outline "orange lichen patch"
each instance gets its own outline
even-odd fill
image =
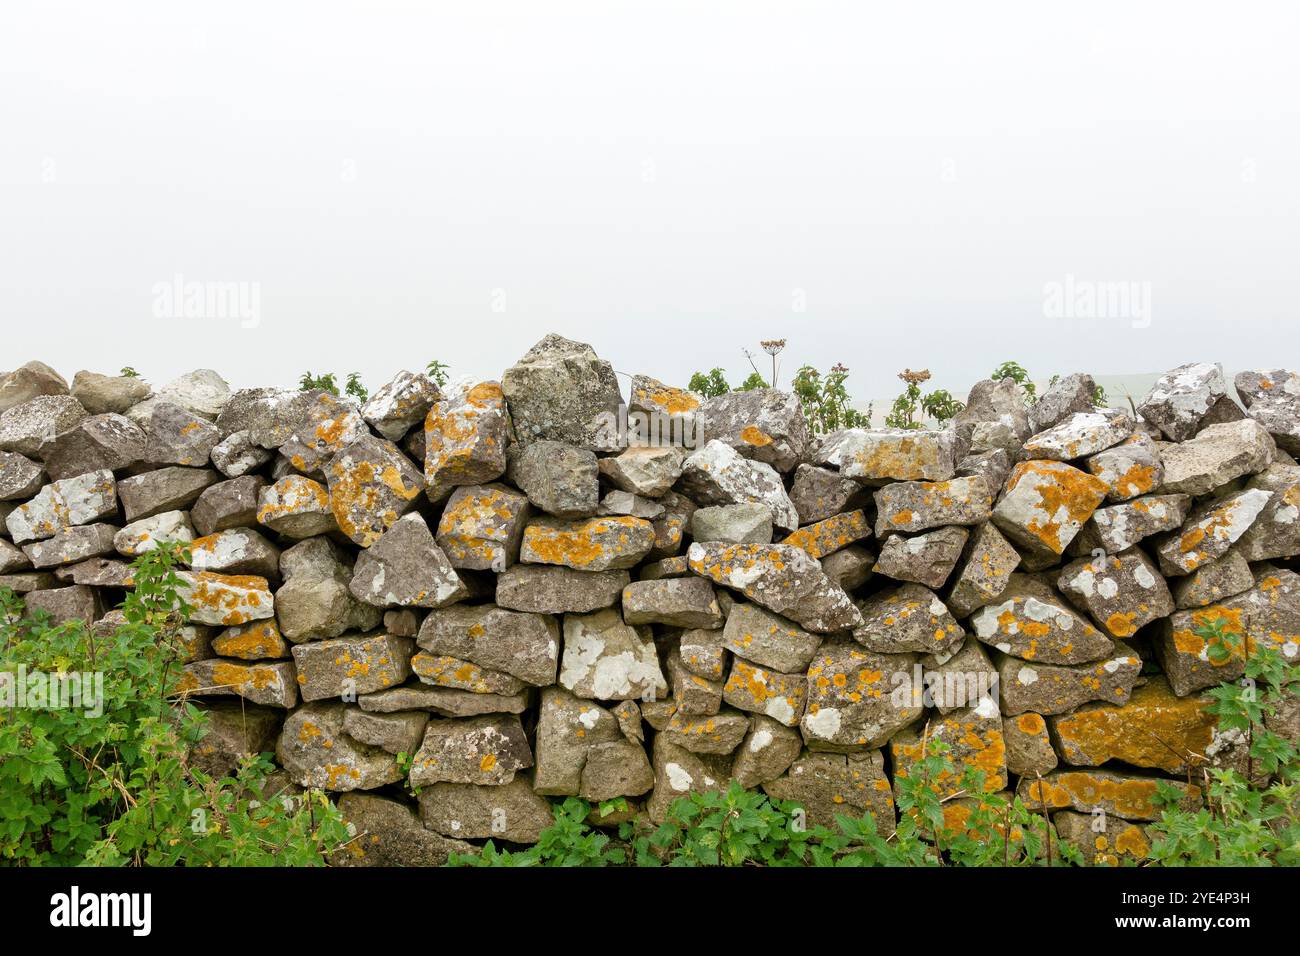
[[[217,661],[211,667],[211,678],[214,686],[230,688],[238,693],[265,689],[279,683],[279,674],[275,669],[265,666],[249,666]]]
[[[696,410],[700,405],[700,400],[689,392],[684,390],[665,386],[661,388],[638,388],[635,392],[635,397],[640,405],[653,406],[670,415],[685,414]]]
[[[470,662],[448,656],[433,655],[421,652],[414,655],[411,660],[411,668],[423,682],[440,686],[470,691],[478,694],[515,693],[517,688],[511,679],[496,672],[483,669]]]
[[[633,536],[653,539],[653,526],[643,519],[627,516],[613,516],[596,518],[566,524],[554,523],[534,523],[524,529],[523,547],[532,560],[583,569],[629,551]]]
[[[867,477],[886,477],[898,480],[915,480],[929,477],[929,473],[938,463],[938,447],[934,443],[903,436],[893,438],[886,438],[875,443],[871,448],[860,451],[854,456],[854,461],[861,470],[861,474]]]
[[[1007,495],[1012,494],[1021,483],[1028,481],[1039,498],[1034,515],[1024,528],[1053,553],[1061,554],[1076,530],[1092,515],[1110,488],[1106,482],[1095,476],[1055,461],[1030,460],[1017,464],[1007,482]],[[1071,533],[1063,538],[1061,533],[1068,525]]]
[[[245,659],[254,659],[282,657],[286,655],[288,647],[274,619],[266,619],[247,625],[231,629],[215,638],[212,643],[213,650],[221,656]]]
[[[1152,490],[1156,484],[1156,469],[1154,465],[1148,465],[1134,464],[1113,482],[1114,489],[1120,494],[1131,497],[1146,493]]]
[[[1054,727],[1066,759],[1075,764],[1099,765],[1109,760],[1119,760],[1132,765],[1177,773],[1202,758],[1212,738],[1215,719],[1206,709],[1205,703],[1197,697],[1177,698],[1163,678],[1134,689],[1129,701],[1122,705],[1094,705],[1053,719]]]
[[[1121,854],[1126,854],[1139,859],[1145,859],[1149,854],[1151,847],[1141,828],[1136,825],[1130,824],[1119,833],[1115,840],[1115,848]]]
[[[1244,659],[1248,644],[1254,644],[1244,637],[1246,631],[1241,608],[1231,608],[1219,605],[1212,605],[1191,613],[1192,627],[1173,630],[1171,636],[1175,648],[1181,653],[1190,655],[1219,667],[1224,666],[1236,660]],[[1209,653],[1206,639],[1195,631],[1216,624],[1220,625],[1224,634],[1233,638],[1226,642],[1218,637],[1209,642],[1227,653]]]
[[[194,620],[219,623],[228,626],[242,624],[254,619],[254,610],[270,606],[273,598],[266,578],[250,575],[226,575],[213,572],[185,572],[180,575],[188,584],[184,596],[194,610]],[[258,613],[257,617],[267,616]]]
[[[814,558],[819,559],[869,535],[870,529],[865,513],[861,509],[840,514],[797,530],[784,539],[781,543],[801,548]]]
[[[493,754],[486,754],[480,759],[479,767],[481,771],[487,773],[492,771],[495,767],[497,763],[497,757]]]
[[[1106,625],[1111,634],[1118,637],[1124,637],[1132,635],[1137,629],[1134,623],[1137,612],[1115,612],[1107,618]]]
[[[319,482],[296,474],[283,477],[273,485],[258,512],[257,519],[260,523],[266,524],[278,517],[314,511],[322,512],[329,509],[330,499],[328,491]]]
[[[951,715],[931,722],[927,739],[946,742],[951,749],[949,757],[955,769],[942,771],[930,779],[931,788],[942,796],[951,796],[963,788],[963,778],[968,767],[984,772],[984,792],[1000,792],[1006,785],[1006,749],[1000,720],[960,720]],[[907,777],[911,766],[922,759],[922,737],[907,741],[892,740],[889,745],[897,777]]]
[[[1073,807],[1087,812],[1097,807],[1123,817],[1153,819],[1159,815],[1154,801],[1159,781],[1153,778],[1117,778],[1084,771],[1066,771],[1053,774],[1049,777],[1029,782],[1026,793],[1033,806],[1044,805],[1049,808]],[[1189,798],[1199,798],[1200,790],[1196,785],[1186,785]]]
[[[1032,736],[1038,736],[1044,734],[1046,730],[1046,724],[1044,719],[1041,715],[1032,712],[1028,712],[1020,715],[1016,718],[1016,726],[1022,733]]]

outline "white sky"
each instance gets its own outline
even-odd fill
[[[1229,368],[1297,363],[1300,226],[1300,5],[1293,3],[870,3],[496,3],[6,3],[0,37],[0,369],[39,357],[65,372],[133,365],[157,384],[195,367],[215,367],[235,385],[291,384],[303,370],[360,371],[371,386],[437,356],[458,372],[494,377],[548,330],[590,342],[620,370],[683,384],[692,370],[720,364],[738,381],[748,370],[740,348],[772,336],[790,339],[784,365],[848,363],[857,396],[893,395],[899,368],[930,366],[937,384],[962,388],[1011,357],[1042,379],[1055,372],[1138,373],[1209,359]],[[180,273],[186,280],[255,282],[262,298],[255,329],[230,318],[156,318],[153,288]],[[1150,283],[1150,319],[1046,316],[1045,284],[1065,281]]]

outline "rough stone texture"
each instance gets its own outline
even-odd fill
[[[599,359],[592,347],[552,334],[547,335],[502,375],[501,387],[518,437],[523,444],[539,441],[557,441],[592,450],[613,451],[618,449],[615,424],[622,401],[616,376],[610,363]]]
[[[489,483],[502,476],[506,469],[509,425],[505,402],[500,385],[495,382],[483,382],[444,398],[431,406],[424,425],[424,467],[427,495],[431,501],[440,502],[457,486]]]
[[[197,764],[226,774],[244,752],[276,749],[287,785],[334,791],[359,837],[334,862],[346,865],[438,863],[485,840],[531,843],[552,820],[552,799],[628,800],[627,809],[592,821],[606,827],[638,815],[662,821],[673,798],[739,784],[801,802],[810,825],[868,811],[887,835],[897,820],[893,797],[926,737],[950,743],[956,764],[984,769],[989,787],[1030,801],[1040,773],[1058,836],[1099,864],[1141,859],[1154,775],[1199,782],[1204,766],[1245,769],[1244,739],[1213,724],[1202,692],[1243,675],[1246,647],[1300,657],[1300,467],[1295,464],[1299,375],[1271,368],[1238,376],[1244,414],[1208,365],[1171,372],[1137,418],[1095,408],[1090,376],[1062,378],[1032,407],[1014,381],[978,382],[965,411],[945,430],[850,429],[814,436],[789,396],[767,390],[706,399],[638,375],[624,415],[606,365],[583,347],[555,340],[507,376],[514,426],[501,387],[471,380],[438,390],[425,376],[402,372],[362,407],[319,391],[229,388],[204,370],[156,390],[137,380],[78,375],[71,392],[34,364],[0,381],[14,405],[0,412],[0,582],[56,621],[82,621],[106,638],[126,619],[112,608],[133,584],[129,559],[164,542],[189,543],[192,558],[176,572],[195,615],[180,636],[187,662],[177,684],[214,716]],[[959,829],[972,804],[942,778],[945,824]],[[1300,734],[1300,707],[1286,707],[1272,727],[1289,740]],[[419,816],[398,755],[420,752],[408,782],[420,790]],[[1105,832],[1082,829],[1095,808],[1107,812]]]
[[[1182,442],[1194,436],[1202,419],[1219,398],[1226,393],[1226,384],[1219,366],[1204,363],[1188,363],[1168,372],[1158,380],[1144,399],[1137,406],[1137,412],[1146,421],[1157,427],[1171,442]]]
[[[519,611],[556,614],[565,613],[586,613],[615,605],[630,580],[629,572],[622,569],[595,571],[578,570],[563,566],[529,565],[520,564],[507,569],[497,577],[496,600],[501,607]]]
[[[1086,464],[1088,471],[1105,482],[1109,487],[1106,497],[1111,501],[1123,501],[1155,491],[1161,484],[1164,478],[1164,468],[1154,441],[1140,430],[1119,444],[1088,457]]]
[[[690,532],[693,540],[701,542],[744,543],[771,543],[773,536],[772,512],[764,505],[755,502],[698,508],[690,516]]]
[[[1189,440],[1164,446],[1161,450],[1163,473],[1160,489],[1162,493],[1202,495],[1217,489],[1241,476],[1262,471],[1273,461],[1276,451],[1274,441],[1265,429],[1255,421],[1248,419],[1242,421],[1212,425],[1202,430]]]
[[[794,395],[776,389],[762,388],[748,391],[734,391],[704,401],[696,411],[696,421],[702,433],[703,441],[719,440],[735,449],[745,457],[769,464],[781,473],[793,470],[802,460],[808,441],[808,431],[799,401]]]
[[[385,689],[401,684],[410,673],[411,640],[377,633],[375,634],[316,641],[292,647],[300,692],[304,700],[311,701],[334,697],[354,700],[357,695]]]
[[[1103,481],[1064,463],[1054,461],[1032,460],[1019,463],[1009,477],[1002,497],[993,511],[992,520],[1010,540],[1036,555],[1060,555],[1066,547],[1103,500],[1108,487]]]
[[[1098,409],[1084,412],[1076,412],[1049,429],[1033,436],[1024,443],[1022,453],[1026,458],[1065,461],[1088,457],[1122,442],[1133,434],[1134,423],[1128,414],[1118,409]]]
[[[1260,489],[1248,489],[1208,503],[1194,511],[1179,530],[1162,538],[1156,549],[1161,569],[1166,575],[1173,576],[1190,573],[1205,564],[1222,557],[1250,526],[1273,497],[1273,493]]]
[[[349,588],[358,600],[379,607],[408,607],[439,608],[463,599],[470,593],[446,555],[437,545],[424,520],[417,512],[401,517],[373,545],[358,555]]]
[[[1138,864],[1146,860],[1151,849],[1152,839],[1145,826],[1108,814],[1083,814],[1067,810],[1052,814],[1052,820],[1059,841],[1076,848],[1088,865],[1120,866],[1127,863]]]
[[[915,582],[933,588],[941,588],[950,576],[965,547],[969,534],[965,527],[946,527],[911,536],[891,535],[883,542],[873,571],[896,580]]]
[[[1072,713],[1051,717],[1051,733],[1060,748],[1062,760],[1071,765],[1100,766],[1111,759],[1137,767],[1152,768],[1180,776],[1197,761],[1197,755],[1205,755],[1213,737],[1215,719],[1205,709],[1205,702],[1195,698],[1175,696],[1167,682],[1160,676],[1135,689],[1129,701],[1121,705],[1102,703],[1084,705]]]
[[[851,641],[833,640],[824,643],[808,667],[808,705],[799,724],[802,735],[809,748],[822,751],[853,752],[874,749],[884,745],[894,734],[920,717],[923,712],[923,701],[919,692],[914,695],[894,675],[911,675],[918,659],[914,654],[876,654]]]
[[[796,468],[789,496],[797,511],[799,523],[803,525],[810,524],[829,518],[849,509],[851,505],[862,493],[862,486],[857,482],[842,476],[836,471],[804,463]]]
[[[881,592],[860,604],[863,623],[852,631],[855,640],[872,651],[890,654],[913,652],[942,655],[956,648],[964,639],[965,631],[934,592],[919,584],[905,584],[890,591]]]
[[[819,564],[800,548],[787,545],[723,545],[693,543],[687,553],[692,572],[739,591],[751,600],[817,633],[830,633],[861,624],[861,616],[847,594],[827,579]]]
[[[1020,563],[1021,556],[992,523],[984,523],[975,528],[969,535],[958,569],[950,576],[952,583],[947,599],[948,605],[956,616],[966,616],[998,597],[1005,590],[1011,575]]]
[[[525,446],[513,446],[507,458],[506,479],[523,491],[532,505],[542,511],[559,518],[579,518],[594,515],[599,504],[599,473],[596,454],[584,448],[577,448],[558,441],[538,441]]]
[[[1058,580],[1058,589],[1078,605],[1086,609],[1098,626],[1113,637],[1122,638],[1130,637],[1147,624],[1165,617],[1173,612],[1175,605],[1168,586],[1154,564],[1140,550],[1135,549],[1101,558],[1077,561],[1065,566]]]
[[[769,510],[774,528],[789,532],[798,528],[798,514],[786,491],[779,473],[766,463],[747,459],[723,442],[714,439],[685,459],[679,488],[699,505],[761,504]]]
[[[668,692],[668,685],[662,673],[650,629],[626,624],[618,610],[607,609],[583,615],[565,614],[563,626],[563,644],[558,683],[578,697],[597,700],[660,699]]]

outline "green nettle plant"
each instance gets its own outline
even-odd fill
[[[1283,703],[1300,695],[1300,666],[1289,664],[1277,649],[1259,645],[1225,629],[1221,619],[1200,626],[1194,631],[1206,644],[1207,657],[1221,665],[1235,655],[1246,657],[1242,681],[1222,684],[1206,692],[1209,712],[1217,718],[1219,736],[1238,737],[1244,750],[1244,768],[1202,766],[1200,783],[1206,795],[1205,806],[1190,810],[1180,806],[1181,792],[1163,783],[1157,798],[1164,804],[1161,818],[1151,826],[1153,841],[1150,860],[1168,866],[1212,866],[1300,865],[1300,759],[1297,755],[1297,741],[1277,733],[1270,724],[1277,719]]]
[[[368,398],[368,390],[361,381],[360,374],[356,372],[348,373],[348,375],[345,386],[345,393],[356,399],[359,404],[364,404]]]
[[[1025,404],[1032,404],[1036,398],[1036,387],[1030,378],[1029,373],[1015,361],[1005,361],[994,370],[990,378],[996,381],[1010,379],[1021,387]]]
[[[906,369],[897,376],[905,383],[905,389],[894,401],[885,423],[887,427],[905,429],[921,429],[924,423],[916,418],[918,411],[931,418],[941,425],[954,417],[964,409],[964,404],[955,398],[946,390],[940,389],[923,394],[920,386],[932,377],[928,369],[916,370]]]
[[[139,374],[132,366],[125,366],[120,369],[120,374],[122,377],[135,378],[139,378]]]
[[[853,408],[845,383],[849,373],[848,367],[837,362],[824,377],[817,369],[809,365],[800,366],[792,382],[792,390],[799,399],[809,426],[815,433],[825,433],[844,428],[869,427],[869,417]]]
[[[1046,817],[1030,811],[1019,798],[984,792],[984,772],[968,768],[961,791],[943,798],[931,781],[954,773],[947,745],[930,740],[925,759],[914,764],[907,776],[898,778],[900,820],[893,835],[881,837],[871,816],[836,815],[834,828],[808,824],[800,805],[744,789],[734,780],[728,790],[689,794],[672,802],[658,828],[637,819],[619,823],[616,839],[591,828],[592,807],[574,796],[555,806],[555,824],[543,832],[538,844],[519,851],[501,850],[490,840],[478,854],[452,854],[449,866],[733,866],[1034,866],[1084,863],[1075,847],[1059,845]],[[963,797],[968,798],[959,824],[947,821],[944,804]],[[628,809],[624,800],[603,803],[596,814]]]
[[[691,377],[688,383],[687,389],[706,398],[718,397],[732,390],[726,380],[723,369],[715,367],[707,373],[695,372]]]
[[[448,382],[449,376],[448,370],[450,366],[436,359],[430,361],[426,367],[426,376],[431,380],[440,388],[445,386]]]
[[[186,559],[182,548],[162,547],[142,554],[133,564],[134,585],[121,608],[125,621],[108,634],[95,634],[79,620],[55,625],[42,610],[25,616],[21,600],[9,589],[0,589],[0,677],[11,693],[0,715],[0,858],[10,865],[320,865],[350,838],[337,809],[320,790],[283,800],[271,792],[269,778],[274,768],[268,755],[249,755],[231,776],[215,778],[189,762],[189,747],[203,736],[206,718],[194,705],[171,694],[186,655],[181,632],[189,612],[176,568]],[[95,689],[93,701],[82,695],[74,708],[55,690],[75,679]],[[34,698],[33,687],[47,690]]]
[[[336,397],[341,393],[334,373],[324,373],[320,375],[314,375],[309,371],[300,375],[299,386],[300,391],[325,390]]]

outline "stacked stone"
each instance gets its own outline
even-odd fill
[[[931,739],[946,742],[958,773],[937,781],[955,826],[970,806],[958,779],[967,766],[983,770],[988,791],[1016,791],[1095,861],[1142,853],[1159,779],[1201,796],[1181,775],[1204,762],[1245,767],[1244,741],[1218,732],[1199,694],[1243,674],[1245,653],[1213,654],[1197,629],[1216,621],[1248,647],[1300,648],[1300,466],[1300,375],[1282,370],[1241,373],[1234,402],[1216,365],[1185,365],[1163,376],[1135,412],[1095,408],[1089,375],[1066,376],[1030,406],[1012,381],[978,382],[962,414],[945,430],[853,429],[813,436],[795,397],[769,388],[706,398],[636,375],[625,403],[614,370],[588,346],[549,334],[496,382],[463,382],[442,390],[425,375],[402,372],[361,406],[323,391],[230,388],[214,371],[197,371],[154,391],[139,380],[78,373],[72,385],[37,362],[0,379],[0,582],[55,618],[111,629],[133,557],[163,542],[188,543],[193,560],[182,576],[193,611],[182,688],[209,709],[211,729],[195,758],[222,772],[244,751],[273,750],[292,786],[327,789],[362,833],[343,863],[436,863],[468,839],[531,843],[552,818],[549,798],[625,799],[655,822],[677,797],[739,783],[802,804],[811,823],[868,813],[885,834],[896,825],[895,792]],[[1300,737],[1300,707],[1275,717],[1279,733]]]

